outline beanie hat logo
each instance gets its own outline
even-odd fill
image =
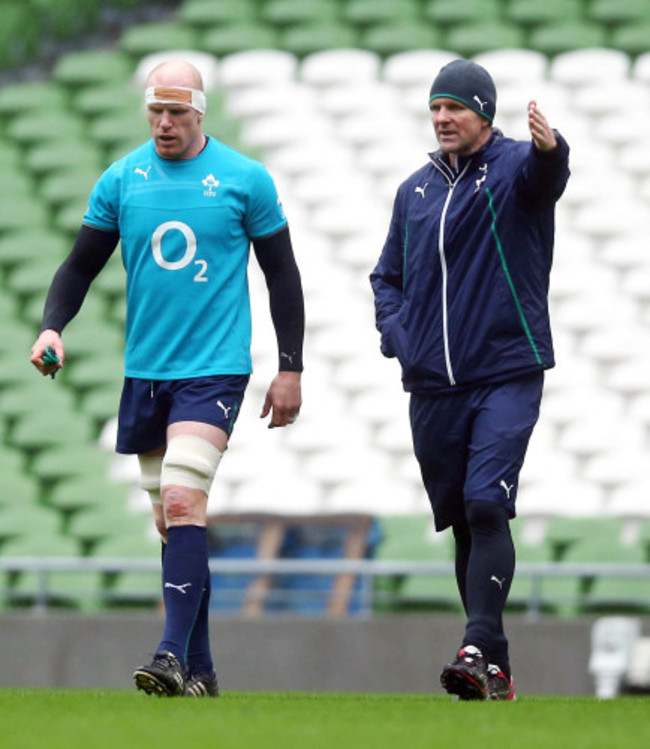
[[[473,98],[473,100],[477,102],[480,108],[481,112],[483,112],[485,106],[489,103],[486,101],[482,101],[477,94]]]

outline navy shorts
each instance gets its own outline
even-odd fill
[[[195,421],[218,426],[230,436],[239,413],[250,375],[220,375],[215,376],[163,381],[125,378],[120,403],[118,419],[117,452],[127,454],[143,453],[165,446],[167,442],[167,427],[176,421]]]
[[[434,515],[436,529],[441,530],[463,520],[465,516],[465,502],[476,500],[492,501],[505,507],[511,518],[515,516],[515,505],[519,475],[532,431],[538,419],[544,379],[543,371],[515,380],[442,394],[412,393],[410,401],[410,417],[415,453]]]

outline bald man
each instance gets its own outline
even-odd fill
[[[273,181],[264,166],[203,133],[206,99],[199,70],[183,60],[172,60],[155,67],[146,80],[145,102],[152,138],[109,166],[96,183],[71,253],[56,272],[47,296],[41,331],[31,351],[31,361],[43,375],[52,374],[66,362],[61,332],[79,311],[91,283],[104,266],[120,240],[126,276],[127,306],[124,382],[119,411],[116,452],[139,455],[142,486],[150,495],[155,523],[162,540],[162,575],[165,627],[152,662],[135,670],[135,686],[148,694],[168,696],[218,696],[218,685],[210,650],[208,623],[210,589],[206,521],[209,489],[237,419],[251,371],[251,321],[247,269],[251,242],[266,280],[278,346],[278,372],[269,387],[260,413],[270,427],[284,427],[294,422],[300,409],[304,310],[300,276],[293,253],[287,222]],[[59,361],[47,356],[48,346]]]

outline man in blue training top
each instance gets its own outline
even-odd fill
[[[156,526],[162,538],[163,595],[166,615],[163,635],[151,663],[134,671],[136,688],[159,695],[218,696],[218,687],[210,650],[208,620],[210,590],[206,522],[208,492],[237,417],[251,371],[251,318],[247,277],[250,242],[266,278],[279,353],[279,369],[266,394],[261,417],[270,416],[269,427],[283,427],[295,421],[300,408],[304,314],[302,288],[286,220],[271,177],[262,165],[202,133],[202,121],[206,104],[200,72],[186,61],[172,60],[155,67],[146,82],[145,101],[152,139],[111,165],[97,181],[73,249],[55,275],[47,296],[41,332],[31,351],[31,362],[45,375],[63,366],[65,355],[60,333],[79,310],[92,281],[104,266],[120,240],[127,281],[127,308],[124,386],[119,410],[117,452],[139,455],[142,485],[150,494]],[[60,362],[43,357],[51,346]]]
[[[515,142],[492,126],[496,105],[496,90],[488,71],[471,61],[456,60],[441,69],[430,89],[429,105],[439,150],[431,154],[429,163],[410,176],[398,189],[387,239],[378,264],[371,275],[383,355],[400,359],[404,389],[410,393],[410,417],[415,451],[438,530],[452,527],[456,548],[456,580],[467,618],[464,639],[455,659],[442,670],[441,683],[447,691],[464,699],[514,699],[514,689],[502,617],[514,573],[515,553],[508,520],[514,517],[518,478],[532,430],[538,418],[545,369],[554,366],[547,299],[554,240],[554,208],[568,180],[568,145],[551,127],[533,100],[528,105],[528,123],[533,142]]]

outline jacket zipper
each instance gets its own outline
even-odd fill
[[[469,161],[462,171],[452,182],[443,170],[439,169],[447,179],[449,186],[449,190],[443,208],[440,221],[440,225],[438,249],[442,275],[442,307],[443,329],[443,339],[446,369],[449,382],[451,386],[455,386],[456,384],[451,358],[449,340],[448,311],[448,275],[445,251],[444,237],[446,213],[456,186],[469,167],[470,163]]]

